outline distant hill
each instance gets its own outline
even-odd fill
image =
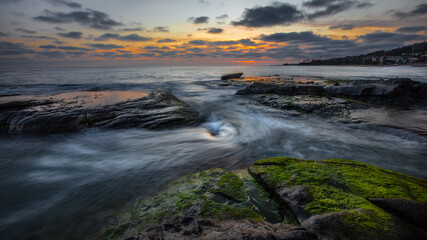
[[[427,42],[423,42],[397,48],[390,50],[383,50],[370,53],[365,55],[353,56],[349,56],[337,58],[323,59],[314,59],[310,61],[305,61],[298,64],[301,65],[393,65],[416,64],[427,64]]]

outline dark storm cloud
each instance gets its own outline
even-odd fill
[[[231,21],[232,25],[236,26],[255,27],[267,27],[279,25],[288,25],[292,23],[300,21],[304,18],[304,14],[294,6],[287,3],[281,3],[275,2],[271,4],[273,5],[263,7],[259,6],[250,9],[246,8],[241,20],[237,21]]]
[[[368,2],[364,3],[360,3],[355,6],[358,8],[365,8],[372,7],[375,5],[371,3],[366,3]]]
[[[24,38],[39,39],[43,39],[56,40],[56,38],[47,36],[41,36],[27,35],[23,35],[18,37]]]
[[[310,0],[312,1],[305,2],[304,1],[303,6],[313,8],[325,7],[333,3],[339,2],[339,0]]]
[[[96,29],[104,29],[106,30],[116,26],[124,25],[118,22],[111,19],[108,14],[98,11],[88,9],[84,11],[78,11],[67,13],[59,12],[55,12],[47,10],[44,10],[43,15],[35,17],[32,19],[39,21],[50,23],[73,23],[73,22]]]
[[[159,47],[153,46],[146,46],[142,49],[149,50],[161,49]]]
[[[0,37],[4,37],[8,36],[8,35],[2,32],[0,32]]]
[[[208,32],[209,33],[214,34],[218,34],[223,32],[224,30],[221,28],[215,28],[213,27],[209,29]]]
[[[164,33],[169,32],[169,30],[167,26],[160,26],[156,27],[152,30],[155,32],[166,32]]]
[[[89,51],[92,49],[80,47],[68,46],[60,46],[57,48],[61,50],[72,51]]]
[[[22,28],[17,28],[13,30],[16,30],[14,31],[22,32],[28,34],[34,34],[38,32],[35,31]]]
[[[123,46],[112,44],[84,44],[87,46],[97,49],[109,50],[114,49],[119,49],[124,48]]]
[[[152,38],[144,37],[137,34],[129,34],[131,35],[122,36],[118,37],[117,40],[130,41],[139,42],[143,42],[152,40]]]
[[[227,14],[223,14],[221,15],[216,17],[216,19],[221,20],[227,19],[229,16]]]
[[[246,46],[257,46],[260,44],[257,44],[253,41],[249,39],[241,39],[237,42],[240,44]]]
[[[83,51],[71,51],[69,52],[65,52],[66,55],[72,57],[78,58],[83,56],[87,54],[87,52]]]
[[[355,28],[357,26],[353,24],[339,24],[341,25],[330,26],[329,29],[336,29],[347,30],[351,30]]]
[[[57,35],[62,37],[76,39],[81,39],[83,35],[83,33],[81,32],[68,32],[66,33],[58,33]]]
[[[54,29],[60,31],[67,31],[64,29],[59,27],[55,27]]]
[[[176,42],[176,40],[168,38],[164,39],[161,39],[156,42],[158,43],[167,43]]]
[[[102,35],[94,39],[94,40],[99,41],[105,41],[111,39],[121,40],[124,41],[143,42],[152,40],[152,38],[144,37],[137,34],[133,34],[122,36],[120,34],[112,33],[106,33]]]
[[[153,53],[139,53],[138,56],[143,57],[155,57],[155,54]]]
[[[57,49],[57,46],[55,45],[40,45],[39,48],[46,49]]]
[[[369,33],[365,35],[360,36],[357,38],[363,40],[364,43],[398,43],[403,44],[406,42],[411,41],[422,40],[426,40],[427,36],[418,35],[414,34],[403,34],[388,32],[376,32],[372,33]]]
[[[405,27],[402,27],[396,30],[395,32],[410,33],[415,33],[423,31],[427,31],[427,27],[423,26],[409,26]]]
[[[325,9],[318,11],[315,12],[307,15],[308,18],[312,20],[317,18],[331,16],[329,15],[334,15],[349,9],[353,6],[354,6],[355,2],[351,1],[343,0],[345,1],[332,1],[332,3],[328,4]]]
[[[119,29],[118,32],[123,32],[138,31],[142,31],[145,29],[141,27],[137,27],[135,28],[127,28]]]
[[[420,4],[413,10],[409,12],[395,11],[394,15],[397,17],[401,18],[405,18],[422,15],[426,15],[427,13],[427,3],[423,3],[425,4]]]
[[[307,43],[322,42],[330,40],[329,38],[323,36],[317,35],[310,31],[307,31],[303,32],[298,32],[280,33],[276,33],[269,35],[261,35],[259,38],[260,40],[268,42],[279,42],[300,43]]]
[[[115,50],[116,52],[121,53],[132,53],[132,51],[120,50]]]
[[[51,3],[56,6],[66,6],[68,7],[77,9],[82,7],[82,5],[80,3],[72,2],[61,0],[50,0]]]
[[[209,19],[209,17],[205,16],[202,16],[198,17],[191,17],[187,20],[193,23],[194,24],[201,24],[208,23]]]
[[[281,33],[277,33],[269,35],[261,35],[259,38],[260,40],[268,42],[276,42],[274,43],[285,42],[294,45],[308,45],[320,47],[325,49],[332,48],[352,48],[357,45],[354,41],[350,40],[336,40],[323,36],[317,35],[310,31],[300,32]]]
[[[3,41],[1,41],[0,44],[0,55],[14,55],[31,54],[35,53],[35,51],[31,49],[27,48],[27,46],[21,43],[15,43]]]
[[[207,45],[208,43],[207,41],[201,40],[193,40],[187,43],[190,43],[188,44],[195,45]]]
[[[121,34],[111,33],[106,33],[104,34],[103,34],[100,36],[94,39],[94,40],[99,41],[106,41],[110,39],[116,39],[121,36],[119,35]]]

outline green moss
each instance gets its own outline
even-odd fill
[[[116,239],[123,235],[129,227],[129,224],[123,224],[116,228],[110,227],[106,230],[105,231],[102,235],[102,239],[106,239],[107,240],[111,239],[112,240]]]
[[[158,225],[165,221],[172,219],[180,219],[185,216],[193,215],[195,208],[204,217],[210,217],[220,219],[242,219],[263,220],[263,217],[255,211],[253,205],[247,202],[248,198],[243,182],[238,176],[227,170],[216,168],[185,176],[173,182],[161,193],[154,197],[142,200],[132,212],[132,216],[131,221],[136,223],[144,229]],[[219,194],[235,201],[236,203],[232,204],[228,202],[222,203],[215,202],[213,199],[214,194]]]
[[[242,180],[237,176],[234,174],[230,172],[229,172],[224,175],[223,175],[215,186],[215,187],[211,189],[212,194],[213,193],[220,194],[224,196],[232,199],[237,202],[242,202],[247,201],[248,197],[245,191],[244,184]]]
[[[364,198],[401,198],[410,199],[421,202],[427,203],[427,182],[404,174],[393,171],[354,161],[342,159],[332,159],[316,161],[304,160],[284,157],[286,158],[274,158],[258,161],[249,169],[256,175],[262,175],[263,180],[269,185],[275,187],[280,182],[288,186],[303,185],[307,184],[315,186],[323,186],[323,189],[334,188],[345,188],[350,192]],[[329,181],[330,185],[324,183]]]
[[[252,205],[238,205],[234,204],[234,205],[221,204],[208,199],[203,203],[202,210],[202,216],[207,217],[215,217],[222,220],[229,219],[235,219],[237,220],[242,219],[246,219],[263,221],[263,217],[256,212],[252,207]]]
[[[372,198],[402,198],[427,203],[427,182],[393,171],[354,161],[342,159],[331,159],[314,161],[283,157],[267,159],[255,162],[249,169],[251,174],[269,188],[271,192],[276,193],[276,189],[283,187],[305,186],[309,189],[313,200],[305,205],[304,209],[311,215],[339,212],[346,212],[344,221],[351,226],[357,227],[362,231],[369,231],[375,233],[376,229],[381,228],[383,232],[393,228],[392,216],[374,205],[367,199]]]
[[[349,81],[350,80],[340,79],[328,79],[327,84],[334,85],[332,84],[340,83],[344,83]]]

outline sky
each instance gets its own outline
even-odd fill
[[[289,63],[297,63],[306,59],[328,58],[364,54],[379,50],[385,50],[427,40],[427,2],[423,0],[292,0],[285,1],[245,0],[226,1],[222,0],[74,0],[0,0],[0,67],[27,67],[134,66],[157,65],[265,65]]]

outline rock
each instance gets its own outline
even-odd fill
[[[378,206],[384,209],[389,212],[391,212],[397,216],[400,217],[414,225],[424,228],[427,226],[427,204],[414,201],[409,199],[387,198],[372,198],[368,200]]]
[[[227,80],[236,78],[240,78],[243,74],[244,73],[235,73],[231,74],[223,75],[221,78],[221,80]]]
[[[319,115],[323,117],[346,117],[350,116],[352,110],[359,109],[365,109],[369,107],[369,105],[346,99],[326,97],[312,96],[305,95],[291,96],[274,95],[274,97],[268,97],[268,99],[265,95],[261,95],[255,99],[257,102],[263,105],[282,110],[294,110],[302,114],[314,114]]]
[[[38,102],[34,105],[17,104],[13,101],[12,107],[6,108],[4,103],[2,109],[0,109],[0,132],[26,134],[47,134],[65,132],[74,132],[83,130],[90,127],[109,128],[141,128],[156,129],[182,125],[191,124],[198,122],[198,113],[187,104],[181,101],[168,92],[153,92],[141,98],[123,101],[107,105],[103,104],[92,106],[87,106],[84,101],[97,101],[96,91],[89,94],[95,94],[95,98],[90,98],[86,96],[74,102],[63,102],[63,100],[58,100],[54,105],[52,102],[41,104]],[[21,106],[26,106],[22,109],[21,110]]]
[[[249,170],[272,194],[278,197],[292,209],[303,227],[323,239],[424,239],[427,235],[425,231],[413,226],[413,222],[422,223],[425,219],[419,215],[407,221],[399,214],[393,215],[397,210],[392,211],[386,210],[394,208],[401,212],[406,209],[410,209],[408,213],[424,207],[427,201],[425,193],[427,189],[427,182],[406,175],[353,161],[340,159],[336,159],[313,161],[290,158],[273,158],[255,162]],[[383,209],[379,208],[366,199],[387,199],[387,201],[381,200],[383,204],[388,201],[387,207]],[[407,200],[397,202],[396,198]]]
[[[306,186],[295,186],[297,187],[288,188],[284,187],[276,190],[281,199],[292,209],[294,213],[298,218],[299,221],[302,222],[306,220],[307,218],[311,216],[311,214],[304,210],[305,205],[313,201],[313,197],[309,190]]]
[[[255,162],[249,169],[232,172],[222,169],[212,169],[186,176],[170,184],[166,190],[154,197],[143,200],[132,210],[132,214],[122,214],[116,226],[103,232],[100,239],[142,239],[285,239],[304,239],[347,240],[370,239],[399,240],[426,239],[425,222],[425,214],[427,182],[403,174],[354,161],[340,159],[318,160],[314,161],[291,158],[273,158]],[[267,221],[265,212],[260,211],[262,202],[266,206],[268,201],[275,202],[281,206],[271,211],[287,214],[279,209],[289,207],[298,218],[300,225],[288,224],[283,221],[287,216],[277,223]],[[224,196],[240,201],[213,202],[212,197],[219,192]],[[253,195],[253,188],[257,188],[264,197],[269,196],[267,201],[261,201]],[[133,216],[127,220],[122,218],[129,215]],[[250,199],[256,199],[257,205]]]
[[[333,85],[301,84],[279,84],[255,82],[243,89],[236,92],[237,95],[264,94],[273,94],[290,96],[301,95],[308,95],[323,96],[343,98],[347,98],[372,104],[380,105],[404,107],[405,106],[411,106],[415,104],[425,103],[427,100],[427,84],[425,84],[404,78],[394,78],[396,79],[366,81],[366,80],[342,82],[338,85],[334,84]]]

